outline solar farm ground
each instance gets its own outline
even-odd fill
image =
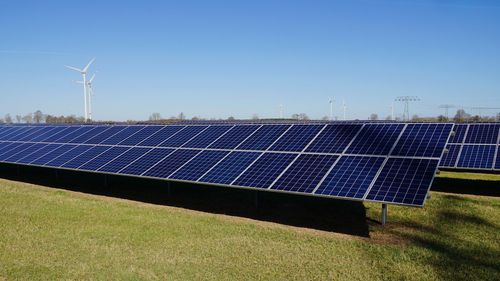
[[[423,208],[389,206],[389,223],[384,227],[379,225],[380,204],[324,200],[316,198],[297,199],[297,196],[267,195],[258,214],[245,216],[249,211],[231,212],[235,205],[253,205],[247,195],[234,195],[229,199],[216,200],[217,194],[197,190],[197,197],[176,190],[177,201],[161,205],[78,192],[17,181],[0,179],[0,280],[28,279],[103,280],[119,279],[134,280],[324,280],[499,280],[500,269],[500,198],[491,196],[464,195],[454,193],[432,192],[432,197]],[[213,201],[212,212],[201,212],[181,203],[183,195],[189,197],[191,202]],[[333,229],[321,226],[321,219],[315,222],[306,213],[324,217],[323,223],[333,225]],[[484,175],[481,180],[500,182],[499,175]],[[219,214],[219,204],[227,204],[223,208],[238,216]],[[464,177],[458,174],[442,173],[442,177]],[[120,189],[119,183],[113,188]]]

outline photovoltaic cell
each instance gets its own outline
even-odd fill
[[[27,129],[23,127],[17,127],[15,128],[4,135],[2,136],[2,140],[6,140],[7,141],[13,136],[15,136],[25,131]]]
[[[33,145],[33,143],[15,143],[19,145],[17,145],[9,146],[4,153],[0,154],[0,161],[5,161],[9,162],[10,161],[6,161],[12,156],[15,155],[20,152],[21,152],[26,149]]]
[[[331,153],[342,153],[346,149],[347,145],[351,142],[353,138],[358,132],[362,126],[361,124],[353,124],[351,125],[328,125],[320,134],[311,144],[307,149],[306,152]]]
[[[79,136],[69,141],[69,143],[75,143],[80,144],[84,143],[92,138],[108,129],[110,127],[104,126],[96,126],[98,127],[93,127],[89,130],[88,130]]]
[[[375,201],[399,203],[411,205],[423,205],[434,176],[439,160],[393,158],[389,158],[368,194],[366,199]]]
[[[152,167],[161,160],[170,154],[175,150],[173,149],[155,148],[150,151],[141,157],[134,161],[129,165],[118,172],[122,174],[135,175],[142,175],[146,171]]]
[[[37,127],[30,131],[29,133],[19,137],[18,139],[17,137],[17,141],[31,141],[33,138],[38,137],[46,131],[45,128],[49,128],[48,127],[44,127],[40,126],[42,127]]]
[[[53,158],[53,159],[44,165],[54,167],[59,167],[63,165],[65,163],[80,155],[88,150],[92,148],[92,146],[84,145],[80,145],[76,146],[72,149],[62,154],[56,158]]]
[[[106,146],[91,146],[85,145],[85,147],[79,147],[65,154],[65,158],[70,158],[71,154],[74,154],[74,157],[71,157],[71,159],[61,164],[62,167],[75,169],[78,168],[87,162],[96,157],[112,147]],[[77,153],[80,149],[84,151],[80,153]]]
[[[233,149],[246,139],[260,127],[259,125],[243,125],[241,126],[235,126],[229,131],[211,145],[210,144],[210,148],[221,149]]]
[[[439,165],[442,167],[454,167],[459,153],[460,151],[460,145],[456,145],[453,144],[449,145],[447,147],[448,152],[444,154],[442,159],[441,160]]]
[[[153,148],[134,147],[124,153],[118,157],[98,169],[100,171],[114,173],[116,173],[123,169],[127,166],[143,156]]]
[[[61,143],[69,143],[72,139],[76,138],[81,135],[87,132],[93,128],[91,127],[86,127],[80,126],[82,127],[78,127],[78,129],[74,130],[71,132],[61,137],[54,142]]]
[[[46,165],[47,163],[56,159],[67,152],[77,147],[77,145],[59,145],[61,146],[55,149],[56,150],[51,151],[44,155],[30,162],[30,164],[39,165]]]
[[[362,199],[385,159],[384,157],[374,157],[352,156],[342,156],[316,191],[315,194],[327,195],[331,196]]]
[[[275,190],[282,190],[306,193],[312,193],[320,181],[325,175],[338,157],[333,155],[320,155],[302,154],[293,163],[271,188]]]
[[[469,127],[466,138],[465,143],[484,144],[497,144],[499,133],[500,124],[470,124]]]
[[[105,151],[89,161],[78,168],[80,169],[94,171],[96,171],[107,163],[111,161],[125,152],[131,148],[127,147],[111,147]]]
[[[495,167],[495,169],[500,169],[500,146],[498,146],[497,149],[498,150],[497,153]]]
[[[201,177],[208,170],[230,152],[224,151],[211,151],[207,150],[202,152],[197,155],[176,172],[168,178],[183,180],[195,181]]]
[[[180,149],[182,150],[177,150],[155,165],[143,175],[146,176],[158,178],[166,178],[192,158],[196,155],[202,151],[200,150],[194,150]]]
[[[125,145],[134,146],[145,140],[151,136],[159,131],[162,127],[163,126],[144,126],[143,129],[127,138],[119,143],[119,145]]]
[[[153,147],[158,146],[158,145],[166,140],[171,137],[185,127],[183,126],[165,126],[157,132],[153,134],[137,145],[140,146],[149,146]]]
[[[207,126],[187,126],[160,144],[159,146],[164,147],[179,147],[194,137],[207,128]]]
[[[202,182],[214,183],[223,184],[229,184],[235,180],[237,176],[241,174],[261,153],[255,152],[231,152],[231,154],[226,157],[205,175],[199,180]]]
[[[32,149],[37,144],[31,143],[23,143],[23,144],[19,146],[15,149],[10,152],[7,153],[2,156],[1,160],[7,162],[14,162],[21,158],[25,155],[24,153],[28,154],[34,152]]]
[[[51,134],[39,140],[41,142],[54,142],[60,138],[64,137],[65,135],[69,134],[78,129],[78,127],[68,126],[64,126],[62,130],[59,130],[53,134]]]
[[[25,156],[16,162],[19,163],[28,164],[32,162],[50,152],[62,146],[62,144],[43,144],[43,147],[38,150],[35,152]]]
[[[16,149],[25,143],[17,143],[7,142],[7,146],[6,144],[0,152],[0,161],[1,161],[9,157],[16,151],[19,151]]]
[[[35,152],[40,149],[44,146],[44,144],[34,143],[30,143],[30,144],[26,149],[22,150],[18,150],[18,153],[15,154],[4,160],[7,162],[16,162],[24,157],[29,155]]]
[[[58,126],[56,126],[49,130],[48,130],[41,134],[33,138],[31,141],[36,142],[40,142],[48,137],[49,137],[52,135],[54,135],[66,129],[66,127]]]
[[[291,125],[264,125],[260,128],[251,136],[240,145],[236,148],[242,150],[265,150],[279,138]]]
[[[29,138],[33,133],[41,129],[41,128],[28,127],[22,134],[18,134],[14,135],[8,139],[14,141],[19,141],[23,139]]]
[[[293,125],[293,127],[288,130],[269,150],[274,151],[285,151],[298,152],[302,151],[324,126],[325,125]]]
[[[350,145],[346,152],[346,153],[351,154],[382,155],[387,155],[405,126],[402,124],[365,124],[361,131]]]
[[[115,145],[119,143],[125,139],[133,135],[139,131],[144,127],[142,126],[130,126],[126,128],[117,133],[101,142],[100,144]]]
[[[440,157],[444,147],[449,137],[452,126],[452,124],[408,124],[393,151],[391,155],[406,156],[435,157]]]
[[[199,134],[183,145],[183,147],[192,148],[204,148],[208,146],[220,137],[232,127],[233,126],[211,126]]]
[[[127,126],[111,126],[107,128],[107,129],[93,137],[83,143],[87,144],[99,144],[109,138],[127,128]]]
[[[287,167],[293,160],[297,156],[296,154],[274,153],[265,153],[257,160],[240,176],[237,179],[233,184],[235,185],[242,186],[262,188],[268,188],[280,174],[286,166]]]
[[[449,143],[462,143],[464,140],[465,135],[467,128],[468,125],[456,124],[455,125],[453,130],[455,133],[455,134],[450,136]]]
[[[494,145],[463,145],[459,160],[456,168],[467,168],[488,169],[492,169],[493,165],[494,157],[496,146]]]

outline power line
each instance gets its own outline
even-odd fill
[[[395,101],[399,101],[404,103],[404,110],[403,117],[403,121],[408,121],[410,120],[409,105],[410,102],[419,101],[420,101],[419,97],[415,96],[400,96],[396,98]]]

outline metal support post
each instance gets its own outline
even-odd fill
[[[386,224],[387,220],[387,213],[388,209],[387,204],[382,204],[381,222],[381,224],[384,226]]]

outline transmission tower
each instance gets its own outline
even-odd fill
[[[416,96],[400,96],[396,98],[395,101],[399,101],[404,103],[404,110],[403,117],[403,121],[408,121],[410,120],[409,105],[410,102],[419,101],[421,100]]]
[[[445,110],[445,115],[444,115],[446,118],[447,120],[449,117],[448,112],[449,114],[449,109],[454,108],[456,107],[453,105],[448,104],[444,104],[442,105],[441,105],[438,107]]]

